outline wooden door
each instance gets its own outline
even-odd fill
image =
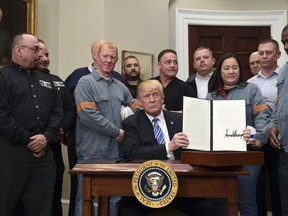
[[[189,25],[189,31],[188,29],[189,39],[189,70],[190,74],[196,71],[193,66],[193,54],[196,49],[201,46],[207,47],[211,49],[216,60],[216,65],[218,60],[225,52],[234,52],[239,58],[241,62],[242,66],[244,70],[244,75],[246,79],[250,78],[253,74],[250,72],[249,61],[249,57],[252,52],[257,51],[258,45],[260,40],[271,37],[271,33],[270,26],[211,26]]]

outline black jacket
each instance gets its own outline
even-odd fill
[[[5,66],[0,69],[0,137],[13,144],[20,144],[27,145],[30,141],[30,137],[36,134],[43,134],[49,142],[53,141],[56,137],[61,122],[63,118],[62,104],[54,88],[51,78],[45,74],[33,69],[30,74],[19,65],[11,61]]]
[[[167,153],[165,145],[159,145],[156,140],[154,134],[153,130],[153,126],[149,119],[143,110],[141,110],[123,120],[122,125],[123,129],[125,132],[122,145],[124,153],[126,158],[131,159],[158,159],[163,160],[167,159]],[[168,111],[163,111],[170,139],[171,141],[175,134],[182,131],[182,114]],[[180,150],[178,149],[173,152],[175,159],[180,159]]]

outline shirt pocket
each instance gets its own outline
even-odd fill
[[[280,97],[284,95],[280,95],[284,93],[281,91],[285,90],[283,88],[286,78],[287,77],[281,76],[277,81],[276,85],[278,90],[278,94]]]
[[[104,114],[108,113],[109,109],[109,98],[106,96],[97,96],[96,98],[95,96],[96,105],[96,109],[103,114]]]
[[[130,106],[128,105],[130,104],[125,104],[124,100],[124,96],[119,94],[120,95],[117,95],[116,99],[117,97],[117,102],[121,104],[120,105]]]

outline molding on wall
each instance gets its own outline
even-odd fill
[[[188,48],[188,25],[230,26],[271,26],[271,36],[280,43],[281,39],[281,32],[283,28],[287,23],[287,10],[255,11],[223,11],[201,10],[192,10],[188,9],[176,8],[176,50],[178,55],[179,69],[177,77],[185,81],[188,77],[189,71],[189,61],[188,57],[189,53]],[[284,64],[286,56],[282,46],[280,44],[280,48],[282,55],[278,62],[280,66]]]

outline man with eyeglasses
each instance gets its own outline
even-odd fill
[[[112,72],[118,59],[118,49],[112,42],[104,42],[99,48],[97,55],[96,53],[97,68],[93,70],[91,74],[82,77],[79,81],[74,92],[77,109],[76,138],[76,150],[78,161],[84,161],[88,159],[103,160],[116,160],[123,156],[121,144],[123,139],[124,131],[121,125],[121,114],[120,116],[121,105],[129,106],[133,111],[139,107],[137,100],[133,99],[127,87],[118,80],[112,77]],[[75,216],[79,216],[82,215],[82,176],[78,174],[78,187],[75,208]],[[109,214],[111,216],[118,216],[118,203],[121,197],[110,197]]]
[[[52,81],[47,75],[40,72],[36,69],[40,58],[43,54],[39,52],[39,48],[38,39],[33,35],[25,33],[14,36],[12,44],[12,60],[5,66],[0,69],[0,141],[1,145],[0,158],[0,174],[1,178],[0,191],[0,215],[10,215],[18,200],[22,199],[26,216],[51,216],[52,212],[52,206],[53,192],[55,180],[55,165],[52,151],[49,145],[52,141],[56,139],[60,124],[63,118],[62,104],[54,88]]]
[[[158,80],[147,80],[142,82],[138,85],[137,98],[143,110],[140,111],[130,116],[123,120],[122,125],[125,132],[123,140],[123,150],[126,158],[134,160],[136,159],[155,160],[155,159],[162,160],[168,160],[180,159],[180,153],[181,149],[187,147],[189,143],[188,137],[182,131],[182,114],[174,112],[164,111],[162,109],[164,98],[163,86]],[[162,210],[167,212],[162,214],[156,210],[143,205],[134,197],[122,197],[120,202],[119,215],[122,216],[141,216],[152,215],[155,211],[155,215],[183,215],[204,216],[219,216],[220,214],[214,204],[205,199],[181,198],[177,197],[169,205],[169,210],[164,207]],[[158,134],[163,134],[164,139],[158,139]],[[161,129],[155,134],[155,127],[160,127]]]

